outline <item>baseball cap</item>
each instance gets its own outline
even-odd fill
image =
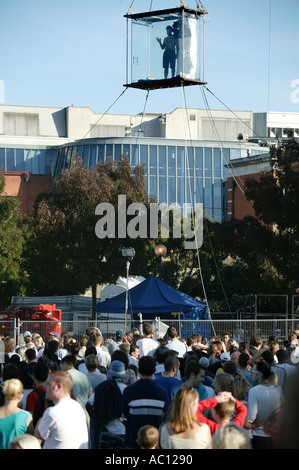
[[[52,336],[57,336],[55,337],[60,338],[60,334],[56,331],[52,331],[54,332],[50,332],[49,335]]]
[[[199,361],[200,364],[205,368],[207,368],[209,365],[209,361],[207,357],[201,357]]]
[[[113,377],[124,377],[126,373],[125,368],[125,366],[123,362],[116,360],[114,361],[112,361],[110,366],[107,372],[107,374]]]
[[[229,354],[225,352],[220,355],[220,360],[225,361],[229,361],[231,358]]]
[[[116,335],[115,335],[117,339],[119,338],[123,338],[124,336],[124,331],[122,330],[117,330],[116,333]]]
[[[24,339],[26,337],[31,337],[32,336],[30,331],[25,331],[23,334]]]

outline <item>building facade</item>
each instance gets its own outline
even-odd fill
[[[214,110],[208,115],[206,110],[177,108],[168,114],[118,115],[102,115],[94,113],[90,108],[69,107],[65,108],[49,108],[0,105],[0,168],[5,174],[6,182],[5,195],[16,195],[20,198],[22,211],[29,213],[32,209],[37,193],[50,188],[54,178],[58,176],[64,168],[69,168],[75,155],[80,155],[84,164],[93,170],[98,162],[104,162],[109,156],[117,161],[122,154],[128,155],[133,171],[137,164],[144,164],[147,191],[157,202],[169,204],[178,203],[181,207],[185,204],[203,203],[205,215],[217,221],[224,221],[232,215],[231,199],[229,181],[236,181],[243,163],[252,161],[257,163],[260,156],[267,155],[269,151],[265,141],[268,135],[268,125],[274,122],[267,115],[257,116],[250,111],[239,111],[232,113],[228,111]],[[297,115],[289,115],[288,126],[298,130]],[[263,145],[252,140],[255,134],[263,137]]]

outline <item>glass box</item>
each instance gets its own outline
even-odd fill
[[[205,12],[201,10],[193,10],[183,6],[175,9],[124,15],[127,19],[127,67],[126,86],[145,89],[164,88],[185,85],[204,84],[204,66],[203,62],[204,56],[204,16]]]

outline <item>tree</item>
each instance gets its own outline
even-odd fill
[[[99,163],[94,171],[84,167],[80,158],[76,158],[69,169],[65,169],[57,179],[51,192],[42,196],[38,202],[32,222],[34,246],[34,253],[29,263],[33,272],[38,273],[49,292],[59,294],[77,294],[84,293],[91,286],[93,302],[92,314],[94,319],[96,310],[97,285],[115,281],[119,275],[125,275],[125,261],[120,254],[120,248],[129,245],[139,246],[137,256],[132,265],[132,271],[140,262],[140,253],[144,252],[139,245],[144,241],[117,237],[118,230],[117,209],[119,195],[126,195],[126,207],[134,202],[148,203],[144,177],[144,170],[140,166],[136,167],[133,174],[127,156],[121,156],[117,164],[109,158],[105,163]],[[96,228],[99,218],[96,213],[96,209],[99,203],[109,203],[115,209],[115,237],[99,238],[96,234]]]
[[[252,280],[256,278],[257,291],[267,293],[294,293],[294,283],[298,277],[299,215],[299,144],[294,139],[290,139],[275,148],[271,148],[270,155],[271,171],[262,173],[259,180],[248,178],[245,183],[245,193],[248,200],[252,201],[256,217],[247,217],[240,221],[236,220],[226,225],[225,235],[226,239],[226,245],[230,254],[240,257],[248,266],[247,276]]]
[[[9,198],[2,195],[0,198],[0,217],[1,221],[0,228],[0,290],[1,308],[10,305],[12,295],[16,295],[22,291],[22,279],[20,267],[23,246],[22,221],[19,210],[19,203],[17,198]],[[0,194],[3,193],[5,186],[5,179],[3,174],[0,174]]]

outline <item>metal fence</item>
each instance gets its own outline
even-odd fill
[[[186,339],[193,334],[197,333],[210,339],[211,336],[220,336],[224,333],[227,333],[238,342],[248,341],[253,337],[259,337],[265,340],[271,335],[275,335],[281,341],[287,339],[290,333],[296,329],[299,329],[299,318],[286,319],[282,318],[276,319],[226,319],[196,320],[162,319],[157,317],[149,319],[144,318],[143,322],[148,321],[153,324],[156,339],[163,338],[169,326],[173,326],[177,329],[179,336]],[[114,337],[117,330],[125,328],[125,321],[120,319],[104,321],[92,321],[88,317],[87,319],[78,321],[61,321],[61,332],[67,332],[78,341],[85,333],[88,327],[95,326],[100,329],[105,339]],[[14,336],[16,345],[23,341],[22,335],[26,331],[39,334],[45,339],[44,331],[46,331],[46,322],[39,322],[29,321],[21,322],[18,318],[13,321],[2,323],[2,328],[5,326],[6,335]],[[127,331],[130,331],[134,326],[138,327],[139,323],[129,320],[127,323]]]

